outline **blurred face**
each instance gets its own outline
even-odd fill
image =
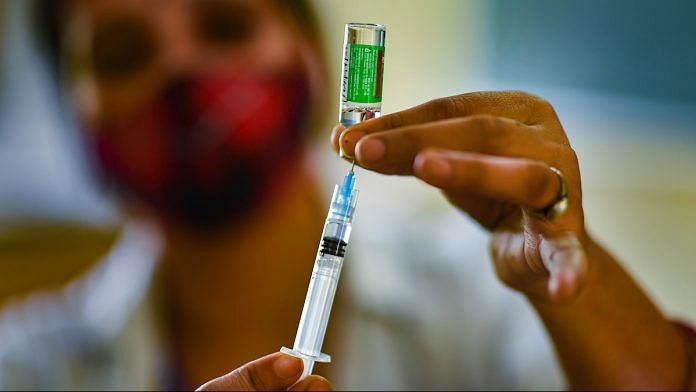
[[[307,110],[319,90],[321,65],[315,50],[287,9],[289,3],[253,0],[76,0],[70,3],[65,32],[68,74],[79,117],[86,130],[102,172],[124,194],[144,202],[163,216],[187,223],[208,225],[223,223],[260,204],[273,190],[288,163],[297,157]]]
[[[149,102],[173,79],[192,74],[233,74],[241,71],[276,76],[305,73],[315,90],[320,77],[318,56],[295,22],[277,5],[269,1],[251,0],[76,0],[71,3],[68,19],[68,42],[75,43],[68,52],[72,59],[68,62],[76,65],[69,75],[77,94],[78,109],[88,121],[116,121],[120,118],[134,115],[141,107]],[[83,95],[81,89],[90,90]]]

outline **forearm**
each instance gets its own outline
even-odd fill
[[[621,267],[615,259],[593,241],[588,239],[586,247],[590,268],[584,289],[573,302],[565,304],[554,304],[541,300],[530,300],[542,319],[554,344],[571,389],[678,389],[684,386],[687,363],[687,357],[683,338],[676,328],[665,318],[641,289]]]

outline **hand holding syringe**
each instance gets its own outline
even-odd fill
[[[280,351],[301,358],[304,363],[304,370],[300,380],[312,373],[314,362],[330,362],[330,356],[321,352],[323,342],[352,226],[352,220],[356,205],[359,191],[355,188],[355,174],[352,166],[342,184],[335,187],[304,305],[295,341],[292,349],[284,347]],[[384,52],[385,27],[380,25],[351,23],[345,27],[343,72],[339,121],[347,127],[367,119],[379,117],[381,110],[381,98]]]

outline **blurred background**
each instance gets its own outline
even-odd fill
[[[683,1],[438,1],[311,1],[317,13],[328,66],[328,95],[337,108],[344,22],[377,22],[387,26],[383,113],[389,113],[439,97],[477,90],[521,89],[543,97],[553,104],[580,159],[587,227],[626,267],[670,317],[696,321],[695,287],[696,263],[696,96],[695,3]],[[358,183],[361,193],[342,289],[351,311],[336,321],[345,332],[330,367],[336,387],[353,389],[470,388],[558,389],[564,387],[547,337],[523,298],[498,283],[489,260],[486,234],[466,217],[449,207],[439,193],[410,178],[385,177],[359,170]],[[0,317],[0,333],[12,337],[12,311],[39,294],[45,297],[85,275],[92,265],[76,261],[104,256],[102,249],[114,242],[121,219],[113,199],[100,189],[89,169],[73,119],[64,113],[65,98],[56,90],[32,34],[30,1],[0,1],[0,302],[6,316]],[[331,103],[311,144],[308,163],[319,177],[318,186],[325,199],[349,166],[333,154],[327,141],[338,112]],[[79,384],[73,376],[59,387],[75,385],[142,387],[153,384],[139,364],[153,365],[158,359],[139,344],[150,335],[119,338],[134,350],[121,349],[131,363],[126,378],[92,378],[92,384]],[[7,375],[20,360],[8,339],[0,339],[0,385],[18,386]],[[127,306],[120,317],[145,328],[148,318]],[[138,266],[114,271],[113,285],[138,270]],[[145,252],[155,252],[157,240],[143,236]],[[305,287],[308,280],[294,283]]]

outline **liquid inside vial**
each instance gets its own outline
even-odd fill
[[[344,54],[342,70],[341,100],[339,121],[347,127],[371,118],[379,117],[381,113],[382,91],[385,45],[384,47],[386,29],[383,25],[359,23],[350,23],[345,26],[344,47]]]

